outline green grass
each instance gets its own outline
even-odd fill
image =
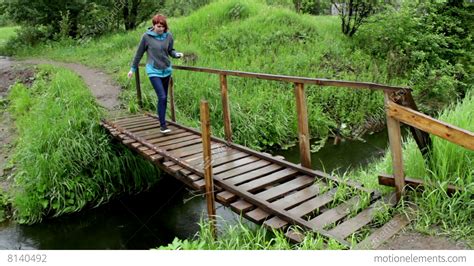
[[[12,37],[16,36],[16,30],[20,27],[16,26],[9,26],[7,27],[0,27],[0,49],[7,43],[8,39],[12,38]]]
[[[13,86],[9,95],[9,110],[14,117],[18,133],[13,159],[16,169],[14,173],[14,188],[9,192],[13,198],[13,206],[16,211],[16,218],[22,223],[32,223],[41,221],[44,217],[76,212],[87,206],[96,206],[123,193],[134,193],[148,188],[156,182],[159,176],[155,167],[129,151],[112,144],[110,139],[99,125],[99,120],[104,114],[80,77],[70,71],[50,66],[41,66],[30,89],[20,83]]]
[[[188,55],[182,60],[173,63],[234,70],[323,78],[366,81],[388,83],[384,71],[385,67],[353,45],[351,41],[341,34],[338,17],[301,15],[285,8],[268,6],[263,1],[230,0],[214,2],[196,11],[189,16],[171,19],[169,23],[175,38],[175,48]],[[296,110],[292,84],[231,77],[228,81],[232,124],[235,142],[258,149],[274,145],[283,146],[293,143],[297,137]],[[100,68],[114,75],[120,84],[126,84],[126,74],[145,26],[135,31],[113,34],[79,45],[72,41],[45,44],[34,48],[18,48],[16,56],[29,56],[46,57],[63,61],[73,61]],[[340,124],[345,123],[353,129],[363,126],[365,121],[382,112],[383,99],[381,93],[369,91],[352,91],[348,89],[308,86],[307,91],[310,130],[313,137],[323,137]],[[210,103],[213,133],[219,136],[224,135],[218,77],[206,74],[175,71],[177,120],[189,126],[198,127],[200,99],[206,98]],[[156,97],[142,69],[143,98],[146,108],[153,111],[156,107]],[[134,82],[122,96],[124,104],[132,111],[137,110]],[[392,80],[397,85],[404,81]]]

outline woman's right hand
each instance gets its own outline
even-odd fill
[[[129,79],[133,76],[133,71],[130,70],[127,75]]]

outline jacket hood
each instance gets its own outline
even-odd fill
[[[152,36],[156,38],[156,37],[161,38],[167,38],[165,37],[169,34],[166,32],[165,32],[162,34],[157,34],[157,33],[153,31],[153,27],[149,27],[146,32],[146,34]]]

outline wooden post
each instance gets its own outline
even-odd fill
[[[176,122],[175,108],[174,93],[174,81],[172,77],[171,76],[169,83],[169,90],[170,102],[171,120],[174,122]]]
[[[296,102],[298,121],[299,140],[300,158],[302,167],[311,168],[310,140],[309,134],[308,119],[307,112],[306,99],[304,89],[304,83],[295,83],[295,90]]]
[[[215,201],[214,196],[214,189],[212,173],[211,143],[211,133],[209,115],[209,111],[208,102],[204,100],[201,100],[200,109],[201,124],[202,138],[203,147],[204,163],[204,169],[205,186],[207,206],[208,218],[213,236],[215,238],[217,237],[215,216],[216,217]]]
[[[228,94],[227,80],[226,75],[220,75],[220,81],[221,95],[223,112],[224,126],[225,134],[225,138],[229,143],[232,142],[232,135],[231,122],[229,105]]]
[[[390,147],[392,157],[393,171],[393,175],[395,179],[395,183],[397,202],[401,199],[404,193],[405,181],[403,166],[402,149],[402,140],[401,135],[400,122],[389,115],[388,109],[387,107],[390,100],[389,91],[384,93],[385,100],[387,123],[387,125]]]
[[[139,107],[141,110],[143,107],[142,96],[141,92],[140,81],[139,67],[138,66],[135,72],[136,92],[137,90],[137,99]]]

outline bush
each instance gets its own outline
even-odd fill
[[[458,96],[462,97],[469,88],[468,84],[472,82],[472,75],[473,71],[472,16],[470,11],[473,7],[463,6],[452,6],[447,3],[425,3],[417,5],[410,2],[402,7],[399,11],[391,10],[375,16],[371,19],[370,23],[362,26],[356,36],[356,42],[361,48],[366,50],[376,57],[387,61],[387,71],[389,79],[400,77],[408,77],[416,95],[423,102],[433,101],[442,104],[450,103],[450,98]],[[435,103],[436,108],[440,107]]]

